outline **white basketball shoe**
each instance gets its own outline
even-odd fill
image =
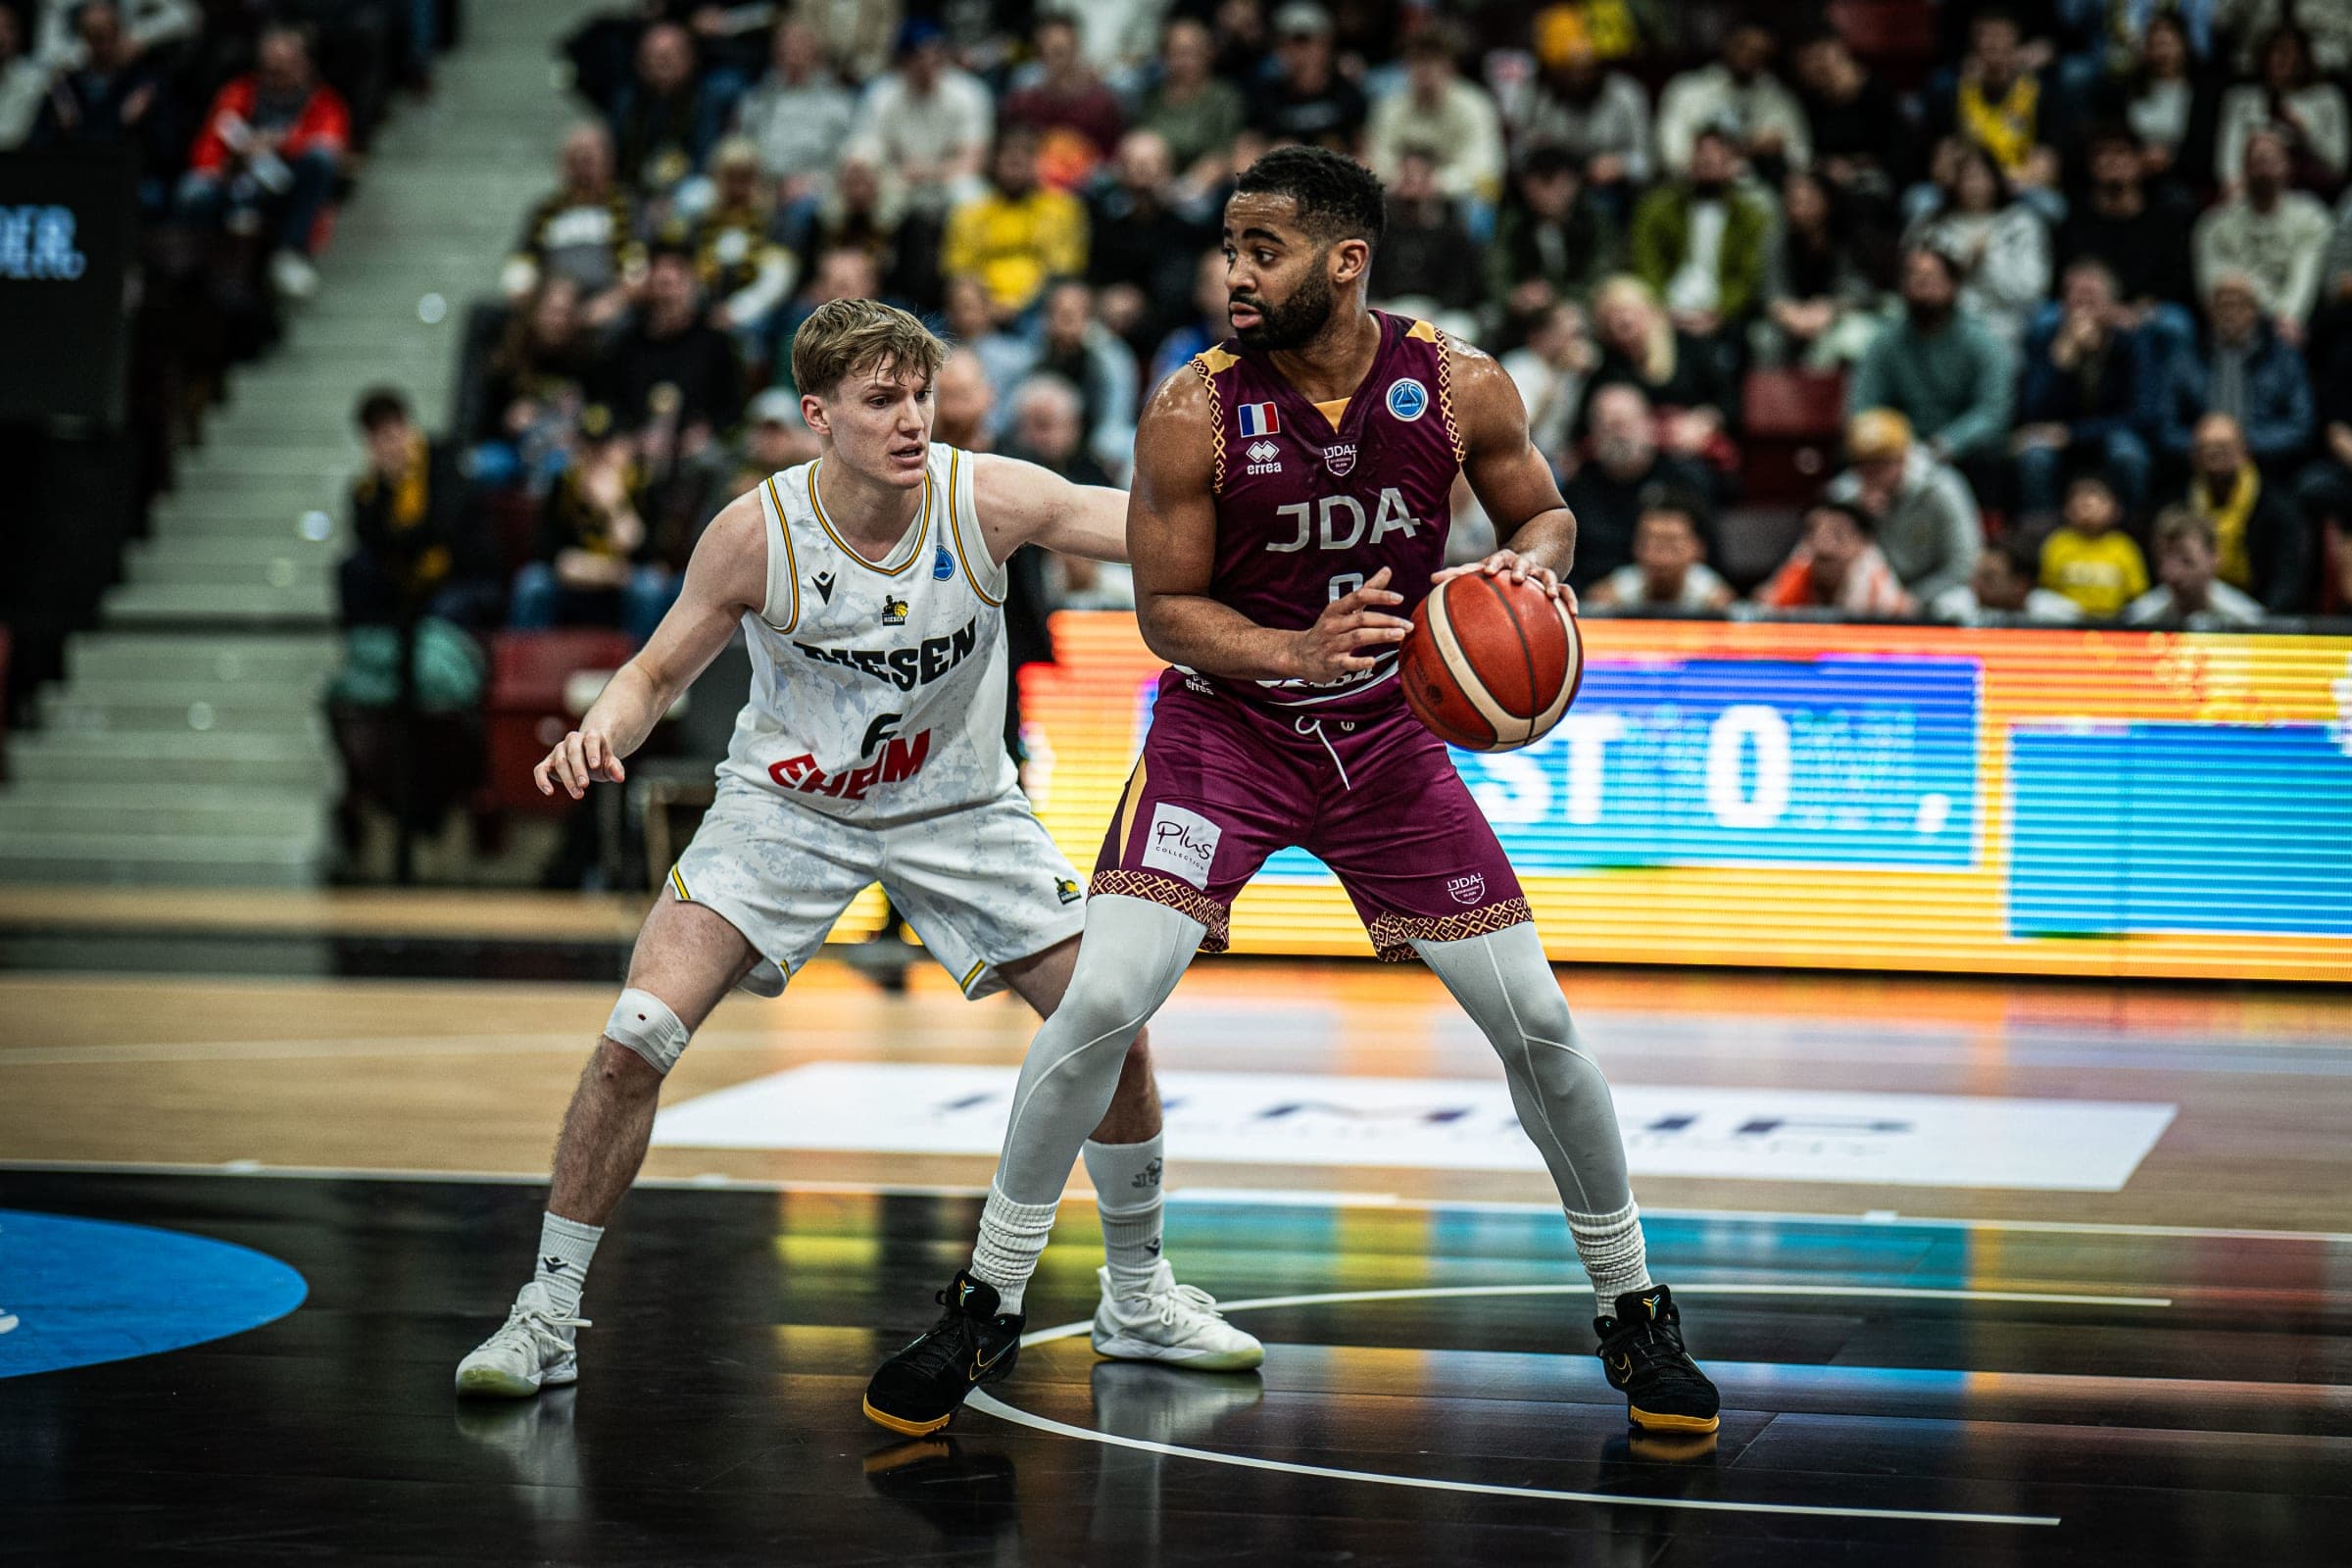
[[[1156,1264],[1148,1287],[1125,1295],[1115,1291],[1107,1266],[1097,1269],[1102,1296],[1092,1330],[1092,1343],[1098,1353],[1114,1359],[1152,1361],[1198,1371],[1246,1371],[1261,1365],[1264,1351],[1257,1339],[1224,1321],[1208,1293],[1174,1281],[1170,1265],[1163,1259]]]
[[[461,1395],[526,1398],[543,1389],[568,1385],[577,1381],[574,1331],[591,1326],[588,1320],[561,1313],[544,1286],[535,1280],[523,1286],[504,1325],[462,1360],[456,1374],[456,1391]]]

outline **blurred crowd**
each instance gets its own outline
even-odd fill
[[[1387,180],[1391,206],[1372,294],[1501,358],[1583,527],[1575,583],[1593,609],[1710,614],[1735,605],[1839,615],[2219,625],[2335,611],[2352,588],[2352,7],[2300,0],[2047,0],[2009,7],[1878,0],[1763,7],[1590,0],[1541,7],[1381,0],[1096,0],[1068,14],[1005,0],[728,5],[652,0],[564,40],[585,115],[567,134],[472,338],[457,424],[434,444],[393,398],[363,410],[372,455],[345,604],[355,619],[427,603],[466,625],[613,625],[641,636],[666,606],[697,531],[731,493],[814,450],[788,379],[793,329],[826,299],[877,295],[927,315],[957,347],[939,393],[940,439],[1015,453],[1081,479],[1121,481],[1149,384],[1228,331],[1217,221],[1233,174],[1270,145],[1304,140],[1352,152]],[[1119,604],[1119,575],[1046,562],[1049,603]],[[1456,518],[1465,554],[1493,537],[1465,489]]]

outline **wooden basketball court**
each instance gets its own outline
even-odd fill
[[[935,972],[891,997],[836,962],[814,964],[781,1000],[724,1003],[674,1071],[647,1175],[596,1259],[579,1388],[517,1406],[460,1407],[448,1380],[524,1275],[557,1118],[612,996],[638,910],[628,899],[82,893],[0,895],[0,1450],[13,1455],[0,1561],[1291,1562],[2339,1562],[2345,1529],[2352,1375],[2352,1001],[2329,991],[1790,977],[1722,971],[1562,970],[1568,1000],[1618,1089],[1656,1271],[1685,1300],[1690,1341],[1726,1395],[1721,1437],[1691,1449],[1632,1441],[1590,1354],[1592,1303],[1542,1170],[1482,1119],[1500,1080],[1487,1048],[1419,967],[1204,959],[1153,1029],[1169,1110],[1170,1257],[1269,1345],[1263,1376],[1213,1379],[1096,1360],[1084,1340],[1100,1238],[1077,1187],[1031,1296],[1031,1350],[941,1439],[896,1446],[858,1417],[857,1394],[877,1359],[930,1320],[932,1292],[965,1256],[992,1157],[974,1133],[1032,1032],[1017,1003],[967,1004]],[[65,1221],[153,1225],[275,1271],[242,1333],[170,1321],[237,1268],[191,1265],[196,1286],[131,1294],[114,1345],[56,1348],[72,1246],[170,1261],[154,1234]],[[2034,1186],[1950,1177],[1996,1167]],[[1236,1083],[1280,1086],[1238,1110]]]

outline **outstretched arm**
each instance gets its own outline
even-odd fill
[[[1211,416],[1202,388],[1189,368],[1179,368],[1156,390],[1137,429],[1135,473],[1127,523],[1141,630],[1149,647],[1173,664],[1233,679],[1328,681],[1374,666],[1374,650],[1401,639],[1411,623],[1380,608],[1401,603],[1401,596],[1389,590],[1386,567],[1353,592],[1325,606],[1314,624],[1301,632],[1269,629],[1208,594],[1214,567],[1216,525]]]
[[[1060,553],[1097,561],[1127,562],[1127,493],[1113,488],[1076,484],[1037,465],[1001,456],[974,455],[974,495],[981,525],[993,559],[1003,563],[1024,543],[1035,543]]]
[[[1574,596],[1559,584],[1574,563],[1577,521],[1563,500],[1549,464],[1534,446],[1517,387],[1493,358],[1471,347],[1449,343],[1456,414],[1466,449],[1463,469],[1473,492],[1494,525],[1501,548],[1483,561],[1434,574],[1436,581],[1473,571],[1507,573],[1520,582],[1533,578],[1554,596],[1566,592],[1573,609]]]
[[[679,596],[645,646],[618,670],[580,722],[533,770],[542,794],[553,795],[559,783],[573,799],[581,799],[592,781],[621,782],[626,774],[620,760],[640,747],[654,726],[726,645],[743,613],[763,606],[766,580],[765,523],[756,491],[738,498],[716,515],[694,549]]]

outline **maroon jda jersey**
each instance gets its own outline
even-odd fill
[[[1375,312],[1383,339],[1371,369],[1348,400],[1336,424],[1262,355],[1232,339],[1191,362],[1207,391],[1215,432],[1216,550],[1209,595],[1268,628],[1297,631],[1310,626],[1328,604],[1361,586],[1384,566],[1392,571],[1389,587],[1404,597],[1394,612],[1409,616],[1444,561],[1452,487],[1464,454],[1450,396],[1447,342],[1432,323]],[[1394,647],[1382,650],[1375,667],[1321,686],[1301,681],[1218,682],[1257,702],[1340,716],[1382,711],[1401,702]]]

